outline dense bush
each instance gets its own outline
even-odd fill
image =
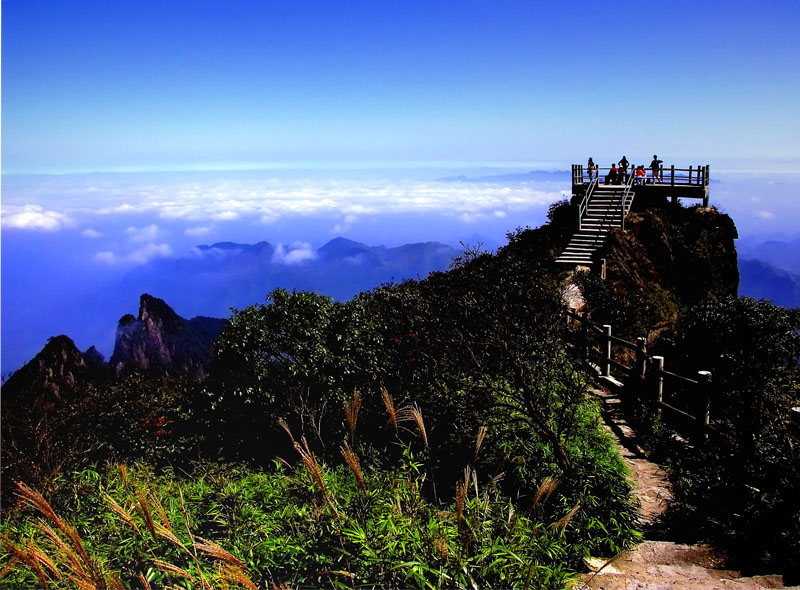
[[[723,434],[711,435],[707,443],[688,448],[662,436],[658,448],[669,459],[676,498],[673,507],[675,524],[692,537],[714,541],[745,566],[768,571],[782,571],[791,582],[800,579],[800,477],[800,432],[791,408],[800,405],[800,310],[780,308],[767,301],[728,298],[699,304],[682,317],[673,344],[667,352],[675,370],[687,375],[701,369],[713,373],[711,408],[712,425]]]

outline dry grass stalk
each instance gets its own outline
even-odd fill
[[[127,465],[123,463],[118,466],[119,471],[122,479],[124,488],[127,490],[128,488],[128,470]]]
[[[258,590],[257,587],[241,568],[227,565],[220,568],[219,578],[224,583],[229,582],[254,590]]]
[[[213,558],[233,566],[240,568],[245,568],[245,564],[243,563],[230,553],[213,541],[197,537],[200,542],[195,544],[195,547],[200,551]]]
[[[4,537],[3,544],[11,553],[13,558],[24,563],[38,576],[45,588],[49,577],[43,567],[53,575],[51,579],[62,580],[65,576],[77,589],[115,589],[124,587],[114,575],[104,571],[100,564],[89,555],[76,529],[67,521],[58,515],[40,493],[22,483],[18,483],[19,496],[21,500],[35,509],[44,517],[36,526],[51,543],[54,553],[52,557],[30,540],[25,550]],[[68,571],[61,573],[56,564],[62,564]],[[48,521],[55,527],[49,526]]]
[[[564,529],[569,523],[574,516],[578,511],[580,509],[580,505],[578,504],[567,514],[556,522],[554,526],[555,529]]]
[[[382,390],[382,398],[387,411],[389,417],[389,421],[393,426],[397,434],[398,432],[398,419],[397,412],[395,409],[394,403],[392,398],[385,387]]]
[[[437,537],[433,543],[433,547],[441,561],[447,561],[449,554],[449,549],[446,540],[441,537]]]
[[[136,511],[145,523],[154,539],[156,536],[155,524],[146,494],[139,488],[135,489],[136,502],[134,506]]]
[[[346,402],[344,407],[345,417],[350,435],[350,441],[352,445],[354,442],[355,431],[359,412],[361,405],[361,395],[359,390],[355,390],[352,399]]]
[[[143,536],[135,522],[131,514],[124,509],[112,498],[106,492],[101,492],[106,503],[111,509],[114,512],[127,524],[134,529],[139,536]]]
[[[354,452],[346,442],[341,448],[341,452],[344,458],[346,463],[355,476],[358,484],[362,491],[366,493],[366,488],[363,476],[358,459]]]
[[[171,532],[172,531],[172,527],[168,517],[167,516],[162,504],[157,496],[153,496],[152,499],[156,514],[164,527]]]
[[[463,517],[463,512],[467,495],[467,492],[471,475],[471,468],[467,467],[464,471],[464,480],[456,482],[456,493],[455,497],[456,511],[456,520],[459,527],[460,528]]]
[[[144,590],[152,590],[150,585],[145,576],[140,572],[139,572],[137,576],[139,583],[141,583],[141,588]]]
[[[422,435],[425,446],[428,447],[428,440],[424,422],[423,417],[421,411],[416,404],[411,408],[411,415],[413,419],[416,423]]]
[[[52,522],[59,530],[63,530],[64,525],[59,517],[40,493],[21,482],[17,482],[18,492],[21,499],[42,514],[46,518]]]
[[[197,583],[197,579],[189,572],[173,564],[158,559],[154,559],[154,565],[160,569],[165,572],[171,573],[190,580]]]
[[[488,426],[485,422],[479,428],[476,442],[475,453],[475,459],[477,459],[480,449],[488,431]]]
[[[159,523],[155,523],[155,529],[157,536],[161,537],[167,540],[191,556],[191,553],[185,545],[175,535],[172,530],[168,529],[164,526]]]
[[[560,482],[557,478],[547,477],[540,486],[533,501],[532,506],[536,506],[542,500],[546,503],[550,496],[560,483]]]

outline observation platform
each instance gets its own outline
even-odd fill
[[[627,180],[632,180],[631,191],[635,197],[660,196],[670,197],[673,201],[679,198],[684,199],[696,199],[701,200],[704,207],[709,205],[709,166],[690,166],[686,168],[677,168],[673,165],[660,167],[657,178],[653,178],[653,171],[649,168],[645,168],[645,176],[640,182],[635,179],[635,166],[631,166],[628,170],[629,179],[624,178],[608,186],[623,186],[628,184]],[[611,168],[595,168],[592,180],[589,176],[588,171],[584,165],[572,165],[572,194],[578,197],[583,197],[589,189],[592,181],[599,178],[599,184],[604,184]]]
[[[603,245],[610,231],[619,228],[624,229],[625,221],[635,198],[646,201],[653,197],[670,198],[675,202],[680,199],[700,199],[704,208],[709,206],[709,165],[685,168],[661,167],[657,170],[645,169],[645,175],[637,178],[635,174],[635,166],[628,169],[627,174],[621,174],[615,179],[609,173],[611,168],[595,168],[591,178],[583,165],[572,165],[572,184],[573,202],[578,202],[577,229],[567,246],[556,261],[561,263],[579,266],[591,266],[595,252]]]

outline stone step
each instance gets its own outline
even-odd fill
[[[705,546],[691,546],[662,541],[646,541],[630,551],[624,552],[612,560],[600,558],[586,560],[586,564],[593,573],[582,575],[585,589],[623,590],[633,588],[642,590],[668,588],[675,590],[761,590],[771,588],[784,588],[782,576],[766,576],[742,577],[739,571],[726,569],[723,559],[711,549]]]

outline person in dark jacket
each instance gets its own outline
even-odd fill
[[[652,178],[653,182],[660,182],[662,178],[661,177],[661,169],[660,164],[664,161],[658,159],[657,155],[654,155],[650,166],[652,173]]]
[[[623,155],[622,159],[618,162],[619,168],[620,179],[626,183],[628,179],[628,171],[629,163],[625,155]]]

